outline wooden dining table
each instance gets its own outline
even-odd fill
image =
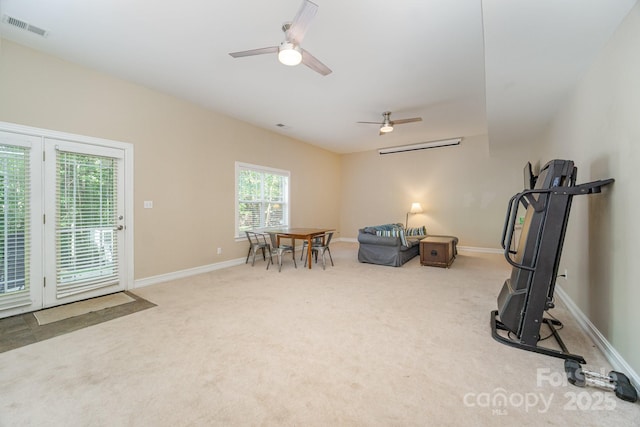
[[[307,259],[309,268],[310,270],[312,267],[312,253],[311,249],[312,245],[312,240],[316,237],[322,235],[327,232],[334,231],[334,229],[324,228],[285,228],[279,229],[270,230],[267,232],[276,234],[276,244],[280,247],[280,238],[290,238],[292,241],[292,245],[295,249],[295,240],[298,239],[307,241],[308,249]]]

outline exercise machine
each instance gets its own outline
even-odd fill
[[[637,392],[627,377],[620,372],[612,371],[607,375],[582,369],[581,364],[587,364],[582,356],[569,352],[558,332],[562,326],[561,322],[551,316],[545,318],[544,313],[554,307],[554,291],[566,229],[573,196],[601,193],[601,188],[614,182],[613,178],[576,185],[577,168],[571,160],[552,160],[542,167],[538,177],[533,176],[529,162],[525,168],[525,184],[528,188],[512,197],[509,201],[501,242],[505,257],[512,267],[511,277],[507,278],[497,298],[498,309],[491,312],[492,337],[501,343],[521,349],[564,359],[566,374],[570,383],[580,387],[591,386],[614,392],[618,398],[631,402],[637,402]],[[518,242],[513,242],[517,216],[520,208],[526,209]],[[560,350],[541,346],[540,342],[553,336]],[[541,339],[540,330],[544,323],[551,332],[547,337]]]
[[[557,331],[563,326],[556,318],[543,316],[545,312],[554,307],[554,289],[573,196],[599,193],[602,187],[614,183],[613,178],[576,185],[577,169],[572,161],[555,159],[544,165],[536,179],[530,181],[536,185],[513,196],[509,201],[501,242],[505,257],[512,267],[511,277],[507,278],[497,298],[498,309],[491,312],[492,337],[501,343],[525,350],[560,358],[573,360],[579,363],[586,363],[583,357],[569,352]],[[547,338],[552,336],[561,350],[538,345],[541,340],[540,329],[544,323],[551,332]],[[519,242],[513,242],[518,212],[521,207],[526,209]]]

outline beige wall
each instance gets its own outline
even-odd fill
[[[340,159],[338,155],[212,112],[189,103],[37,52],[3,40],[0,49],[0,121],[133,143],[135,155],[135,221],[135,278],[140,279],[246,256],[247,243],[234,241],[234,164],[239,161],[288,170],[291,174],[291,222],[293,226],[339,227],[339,205]],[[143,209],[144,200],[153,200],[154,209]],[[218,247],[224,249],[221,255],[215,254]]]
[[[521,147],[493,152],[489,148],[487,135],[464,138],[459,146],[443,147],[418,151],[379,156],[377,150],[343,156],[341,175],[343,179],[340,222],[343,237],[356,238],[360,227],[393,222],[404,222],[412,202],[420,202],[424,210],[423,214],[409,215],[409,226],[426,225],[428,233],[454,235],[459,237],[460,245],[495,249],[499,248],[508,199],[523,188],[523,166],[528,160],[528,150]]]
[[[637,329],[640,324],[640,265],[635,248],[640,231],[640,188],[637,176],[640,165],[640,60],[640,4],[637,4],[586,75],[569,102],[556,117],[547,140],[546,157],[567,158],[574,160],[578,169],[578,183],[613,177],[617,181],[601,194],[575,198],[568,227],[560,271],[568,270],[568,280],[559,282],[579,308],[631,366],[636,373],[640,373],[640,341]]]

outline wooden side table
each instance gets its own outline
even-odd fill
[[[420,240],[420,249],[419,247],[421,265],[426,266],[434,266],[448,268],[453,262],[455,257],[454,248],[454,238],[450,237],[443,237],[431,236]]]

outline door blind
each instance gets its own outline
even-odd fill
[[[0,198],[1,202],[0,213],[0,308],[7,308],[22,305],[29,300],[29,284],[30,236],[30,172],[29,162],[30,148],[7,145],[0,145]]]
[[[118,283],[119,269],[118,255],[117,208],[117,160],[113,158],[58,151],[56,169],[57,173],[56,216],[56,253],[57,297],[63,297],[111,285]]]

